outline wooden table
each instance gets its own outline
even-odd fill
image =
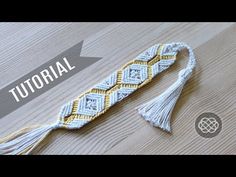
[[[71,100],[87,89],[102,80],[112,72],[118,69],[142,51],[155,43],[162,43],[176,41],[186,42],[193,48],[197,58],[197,67],[192,77],[186,85],[172,115],[172,134],[168,134],[157,128],[151,126],[137,114],[135,107],[157,96],[176,80],[178,71],[186,64],[187,58],[184,53],[172,67],[161,74],[153,81],[110,109],[108,112],[81,129],[71,131],[58,129],[53,132],[34,150],[32,154],[236,154],[236,23],[231,23],[0,23],[0,89],[39,66],[84,39],[83,56],[103,57],[101,60],[75,75],[69,79],[33,100],[15,111],[0,119],[0,133],[1,137],[28,125],[52,123],[56,121],[61,105]],[[212,112],[218,115],[223,123],[222,131],[216,137],[209,139],[204,138],[198,135],[195,130],[195,119],[204,112]]]

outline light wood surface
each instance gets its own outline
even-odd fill
[[[168,134],[157,128],[153,127],[137,114],[135,107],[157,96],[176,80],[178,71],[186,65],[187,57],[184,52],[178,57],[178,61],[172,67],[156,77],[153,81],[113,107],[106,113],[79,130],[55,130],[34,150],[32,154],[236,154],[236,23],[230,23],[0,23],[0,89],[39,66],[84,39],[82,55],[87,56],[104,57],[99,61],[15,111],[0,119],[0,137],[4,136],[28,125],[52,123],[56,121],[61,105],[77,96],[84,91],[100,81],[133,58],[145,49],[154,44],[177,41],[187,42],[193,48],[197,58],[197,67],[192,77],[187,83],[172,115],[172,134]],[[212,112],[218,115],[223,123],[222,131],[216,137],[209,139],[202,138],[196,132],[194,127],[196,118],[203,112]]]

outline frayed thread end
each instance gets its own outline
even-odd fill
[[[54,125],[49,125],[34,127],[25,128],[5,138],[0,141],[0,154],[3,155],[26,155],[30,153],[52,130],[57,128],[59,127],[56,123],[55,125],[53,124]]]

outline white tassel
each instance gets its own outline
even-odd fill
[[[18,155],[20,154],[25,155],[30,153],[33,149],[35,147],[54,129],[58,128],[58,124],[54,124],[52,125],[48,125],[36,127],[25,128],[3,139],[0,143],[0,154],[5,155]]]
[[[175,50],[178,51],[182,50],[183,48],[187,48],[189,52],[189,61],[186,68],[182,70],[179,72],[177,81],[173,84],[163,93],[157,97],[150,101],[142,105],[137,108],[139,113],[144,119],[148,121],[154,126],[159,127],[164,130],[170,132],[171,132],[170,121],[171,115],[175,105],[179,97],[184,86],[184,85],[190,77],[194,68],[196,64],[195,58],[193,52],[191,48],[185,44],[181,43],[176,43],[176,44],[172,46],[175,46]]]

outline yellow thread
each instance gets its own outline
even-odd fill
[[[124,65],[121,69],[117,71],[117,81],[115,85],[109,89],[107,90],[102,90],[94,88],[80,95],[78,98],[79,99],[85,95],[91,93],[95,93],[104,94],[105,96],[105,106],[104,110],[100,112],[93,116],[81,115],[76,113],[78,106],[78,100],[74,101],[72,115],[66,118],[63,127],[67,128],[66,127],[66,124],[68,124],[74,120],[76,119],[83,120],[88,120],[90,121],[94,119],[104,113],[111,107],[110,104],[110,94],[119,89],[122,87],[127,88],[132,88],[136,89],[141,87],[145,85],[151,81],[153,77],[152,70],[152,66],[156,63],[162,59],[175,59],[176,55],[171,55],[161,56],[161,51],[162,51],[164,47],[165,46],[161,44],[158,49],[156,55],[149,61],[143,61],[136,59],[131,61]],[[146,80],[140,84],[136,85],[137,84],[128,84],[122,83],[122,74],[123,70],[132,64],[139,64],[146,65],[148,70],[148,76]]]
[[[175,59],[175,55],[164,55],[166,56],[161,56],[161,59]]]
[[[91,93],[104,94],[106,94],[106,91],[104,90],[94,88],[89,92]]]
[[[148,62],[148,63],[149,66],[153,65],[159,61],[160,60],[160,56],[158,55],[156,55],[153,59]]]
[[[78,114],[75,116],[75,119],[79,120],[77,119],[82,120],[91,120],[92,118],[92,116],[84,115]]]
[[[75,100],[73,103],[72,114],[76,114],[77,113],[78,105],[78,100]]]
[[[139,59],[135,60],[134,60],[133,64],[147,65],[149,63],[147,61],[137,60]]]
[[[116,84],[118,85],[114,85],[111,89],[107,90],[106,94],[109,94],[119,89],[120,89],[120,84]]]
[[[120,84],[122,80],[122,71],[120,69],[117,73],[117,83],[115,84]],[[115,86],[114,84],[113,88]]]
[[[126,84],[124,83],[119,85],[121,86],[119,87],[124,88],[136,88],[134,89],[138,88],[138,85],[134,84]]]
[[[69,116],[64,118],[64,122],[62,123],[67,124],[68,124],[74,120],[75,114],[73,114]]]
[[[152,66],[148,65],[148,79],[152,79],[153,75],[152,74]]]
[[[110,96],[111,95],[107,94],[105,96],[105,109],[108,109],[110,106]]]

